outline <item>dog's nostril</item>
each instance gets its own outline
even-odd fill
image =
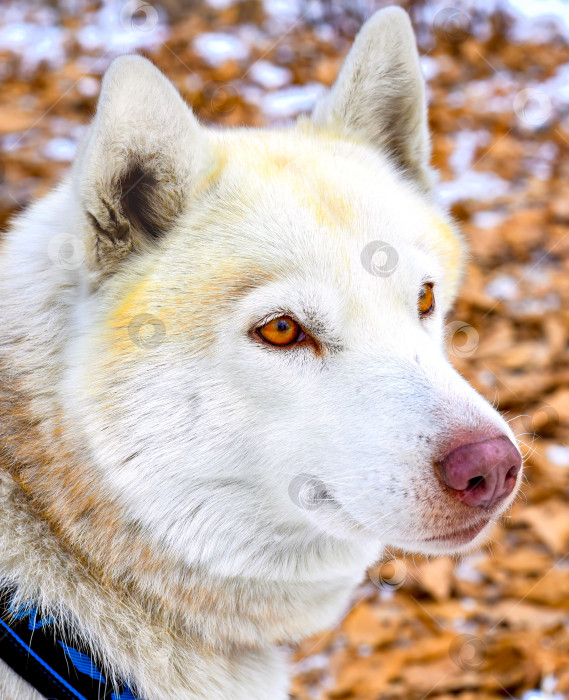
[[[467,489],[471,490],[482,484],[484,481],[484,477],[482,476],[472,477],[468,482],[468,484]]]
[[[511,467],[507,473],[506,478],[513,478],[517,477],[517,475],[520,469],[520,465],[515,465]]]

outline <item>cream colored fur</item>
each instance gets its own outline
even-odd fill
[[[362,29],[334,88],[308,119],[280,129],[220,131],[201,127],[168,81],[146,60],[131,55],[114,61],[105,78],[97,115],[68,179],[16,221],[0,248],[1,380],[0,577],[18,584],[20,594],[63,619],[93,648],[105,673],[127,679],[146,700],[284,700],[287,696],[286,657],[279,647],[334,624],[348,604],[351,592],[387,544],[424,552],[459,551],[460,545],[431,540],[477,518],[445,490],[433,464],[446,450],[476,436],[512,435],[506,423],[451,367],[443,352],[444,319],[459,289],[464,245],[448,217],[432,201],[424,92],[412,30],[405,12],[393,7],[377,13]],[[251,332],[262,320],[284,313],[293,315],[317,339],[317,345],[277,350],[260,345]],[[378,239],[397,251],[394,273],[380,276],[362,262],[362,250]],[[304,474],[323,484],[325,498],[315,508],[300,508],[293,490]],[[38,696],[0,665],[0,696],[28,700]],[[415,304],[423,281],[435,282],[436,312],[420,321]]]

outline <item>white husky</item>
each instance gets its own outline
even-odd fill
[[[126,679],[144,700],[277,700],[287,698],[286,660],[278,646],[329,627],[342,613],[356,585],[387,544],[418,552],[456,552],[482,539],[488,527],[511,502],[520,478],[520,456],[506,422],[452,369],[443,352],[444,319],[458,291],[464,247],[459,233],[434,201],[424,88],[411,24],[402,9],[379,11],[361,30],[334,86],[311,115],[284,129],[214,131],[201,126],[170,83],[149,61],[133,55],[117,59],[105,76],[97,114],[69,178],[17,220],[0,248],[0,439],[0,579],[64,623],[73,641],[88,645],[108,676]],[[20,700],[41,696],[0,662],[0,696]]]

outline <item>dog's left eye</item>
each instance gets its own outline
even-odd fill
[[[418,310],[421,318],[425,318],[433,313],[435,306],[435,297],[433,289],[434,284],[430,282],[423,284],[418,300]]]
[[[269,344],[280,347],[288,346],[298,342],[304,339],[305,335],[300,325],[293,319],[289,316],[281,316],[270,321],[256,330],[258,335]]]

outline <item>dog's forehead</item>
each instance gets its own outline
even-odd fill
[[[462,245],[458,236],[428,200],[399,178],[387,161],[359,143],[329,134],[307,134],[296,130],[270,132],[223,132],[216,137],[217,164],[208,178],[209,196],[165,241],[156,255],[140,259],[134,277],[120,283],[119,300],[108,309],[108,324],[121,335],[133,316],[144,311],[157,316],[167,325],[190,327],[209,337],[207,329],[216,323],[212,310],[235,303],[255,289],[270,284],[285,284],[278,289],[307,289],[314,283],[324,289],[333,286],[348,303],[365,311],[367,298],[372,306],[385,288],[415,286],[420,275],[431,272],[433,261],[441,272],[446,294],[452,298],[460,276]],[[392,277],[374,276],[366,265],[367,251],[385,243],[395,250],[397,273]],[[126,340],[120,348],[131,347]]]
[[[453,283],[459,274],[463,249],[461,238],[442,212],[414,186],[400,177],[387,159],[365,144],[330,131],[317,130],[302,122],[298,128],[269,131],[235,131],[223,135],[218,144],[222,166],[219,171],[220,199],[226,200],[225,217],[233,217],[239,212],[246,212],[248,219],[246,237],[266,238],[273,250],[281,252],[283,262],[288,257],[294,263],[294,253],[302,252],[305,257],[314,252],[324,260],[326,251],[333,251],[336,257],[343,257],[347,264],[357,264],[366,246],[383,243],[392,246],[400,257],[414,256],[414,250],[437,258]]]

